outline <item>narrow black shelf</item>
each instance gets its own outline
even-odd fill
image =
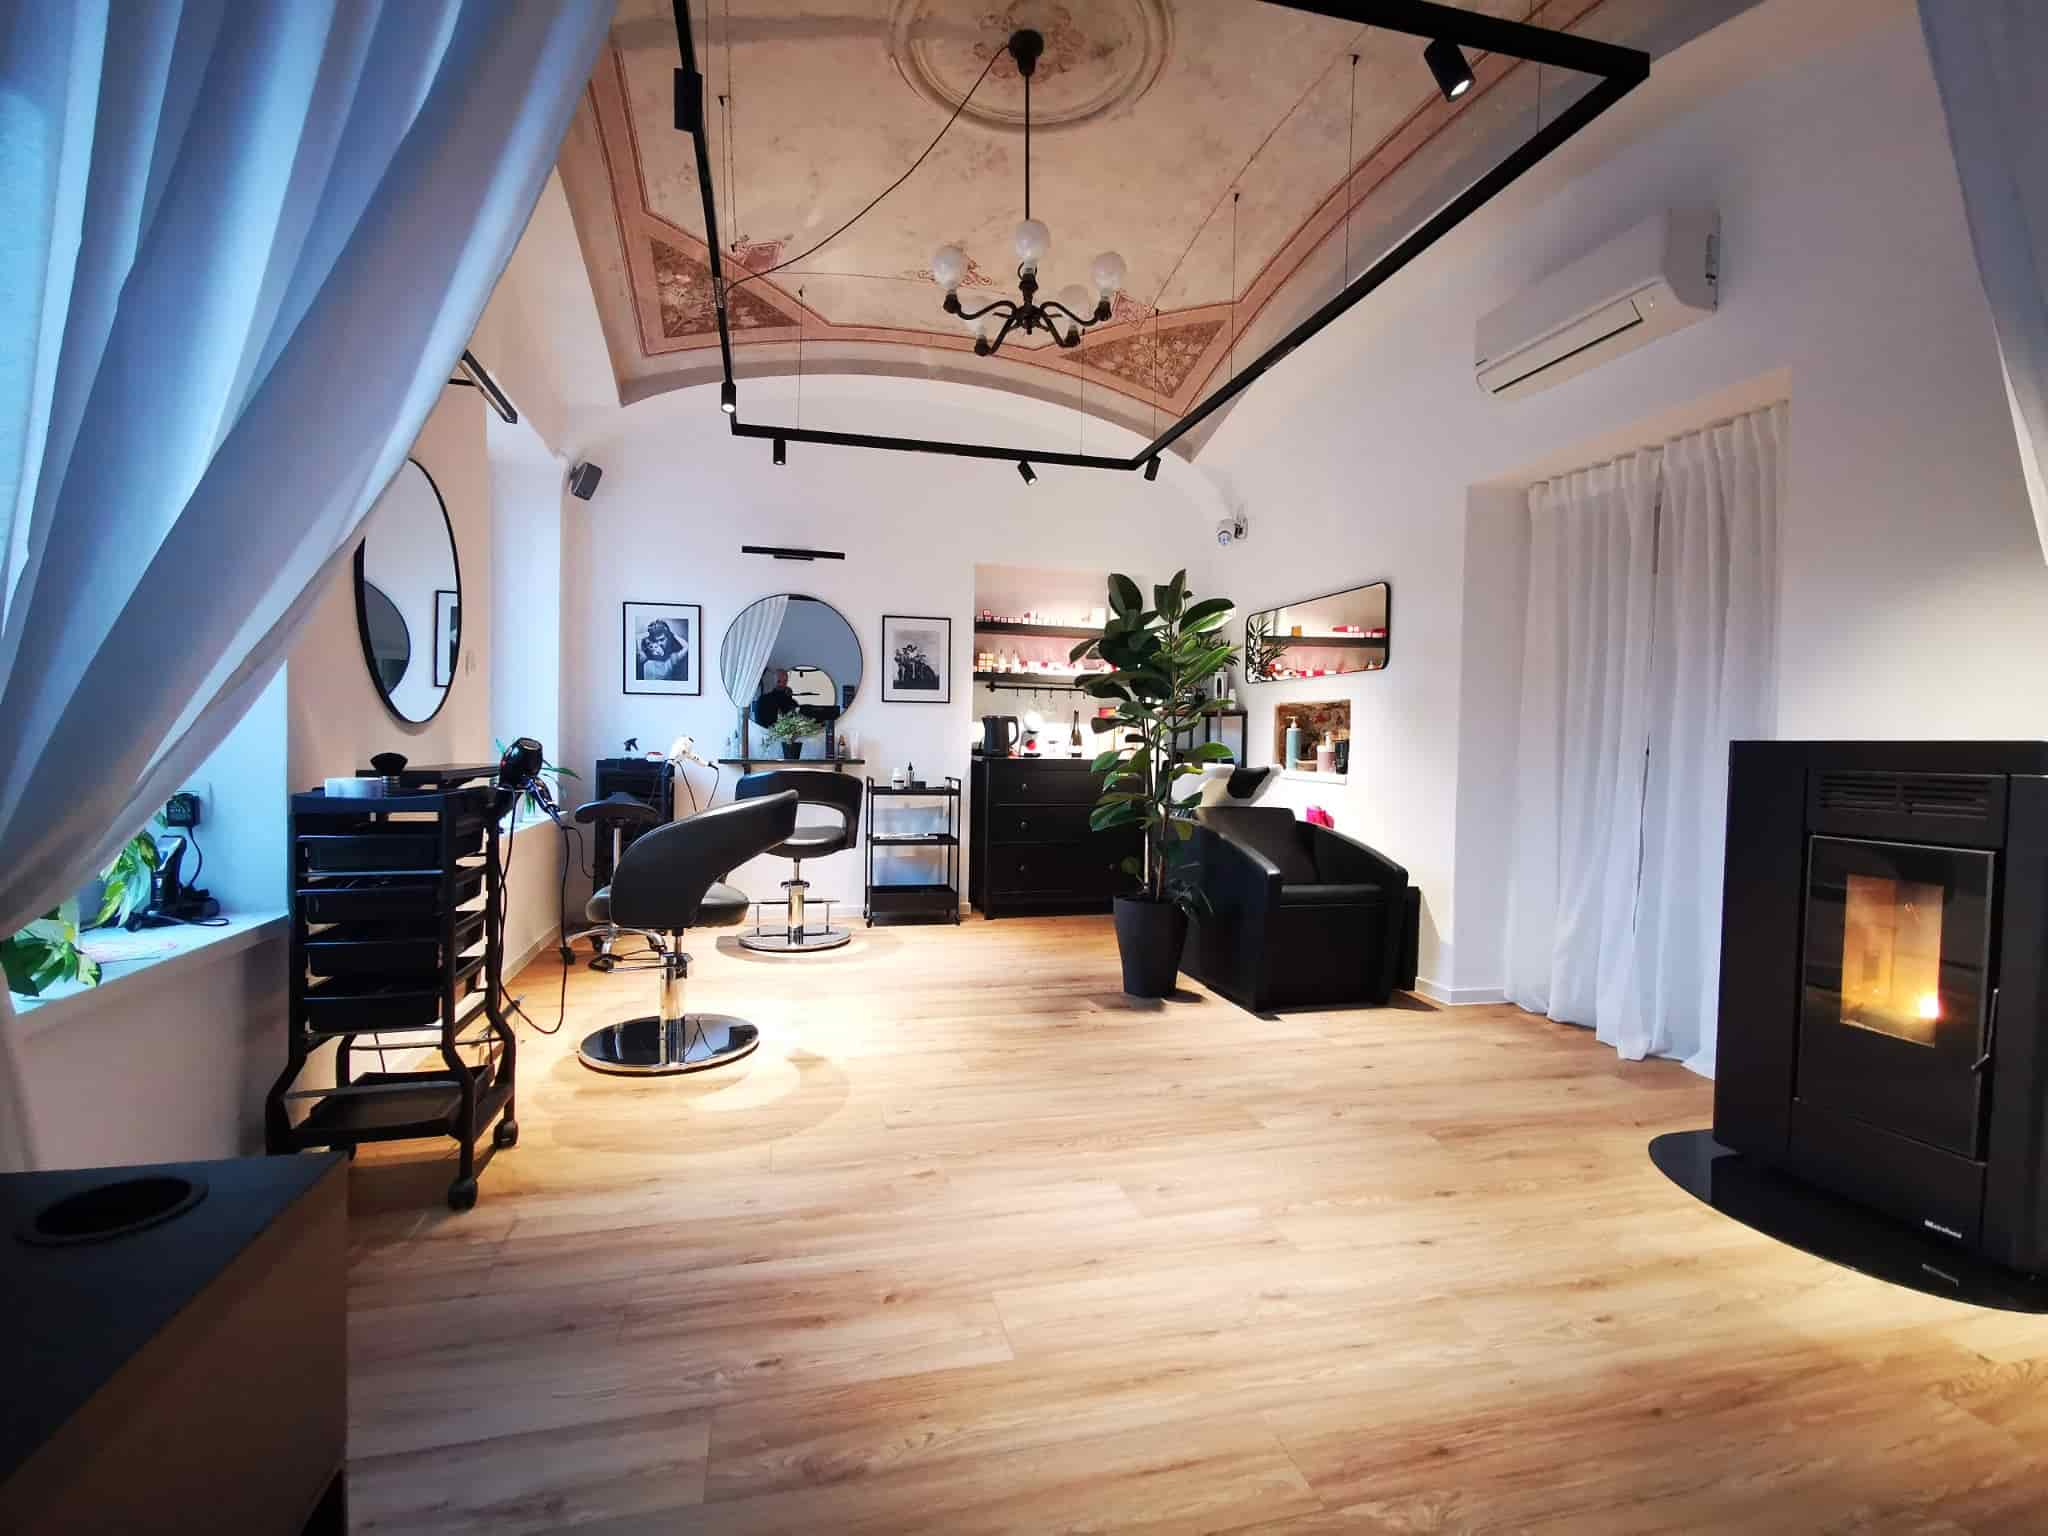
[[[1268,637],[1268,643],[1275,647],[1351,648],[1386,647],[1390,641],[1388,636],[1335,635],[1327,636],[1288,636]]]
[[[938,797],[957,796],[961,791],[956,781],[939,785],[926,784],[899,787],[877,784],[873,786],[873,792],[876,796],[909,797],[925,796]]]
[[[869,840],[874,847],[949,847],[958,846],[958,838],[950,834],[935,834],[927,835],[910,834],[904,835],[871,836]]]
[[[831,766],[836,769],[849,765],[864,765],[866,760],[862,758],[841,757],[837,758],[807,758],[787,759],[778,754],[774,756],[752,756],[722,757],[716,760],[720,765],[745,766],[765,764],[794,768]]]
[[[974,625],[975,633],[1002,634],[1050,638],[1099,639],[1103,632],[1100,628],[1000,621],[977,621]]]
[[[973,675],[975,681],[985,683],[996,689],[1007,687],[1022,691],[1055,690],[1082,692],[1089,675],[1076,676],[1071,674],[1039,675],[1027,673],[976,671]]]

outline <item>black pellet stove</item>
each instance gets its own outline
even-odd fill
[[[1714,1134],[1719,1142],[1894,1216],[1927,1234],[2023,1272],[2048,1272],[2048,1152],[2043,1133],[2048,1097],[2048,1001],[2041,958],[2048,941],[2048,743],[1736,742],[1731,749]]]

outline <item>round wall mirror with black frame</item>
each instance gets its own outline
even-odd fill
[[[356,614],[365,664],[383,702],[398,719],[417,725],[432,720],[445,702],[460,660],[461,580],[452,523],[437,485],[419,461],[408,458],[369,512],[354,558]]]
[[[745,712],[751,725],[765,730],[784,714],[797,711],[823,724],[837,720],[854,702],[864,675],[863,652],[855,629],[833,605],[815,597],[786,593],[760,598],[741,612],[727,630],[720,649],[721,677],[729,697]]]

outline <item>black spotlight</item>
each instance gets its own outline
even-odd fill
[[[1467,92],[1474,83],[1474,78],[1462,52],[1454,42],[1440,38],[1429,44],[1424,51],[1424,58],[1446,99],[1454,101]]]
[[[736,414],[736,389],[732,380],[722,382],[720,400],[721,409],[728,414]]]
[[[1034,469],[1027,460],[1019,460],[1017,465],[1019,474],[1026,484],[1033,484],[1037,477]]]
[[[1148,482],[1156,481],[1160,468],[1160,460],[1156,455],[1147,460],[1144,471],[1144,479]]]
[[[786,439],[777,435],[772,441],[772,463],[777,466],[782,466],[786,464]]]

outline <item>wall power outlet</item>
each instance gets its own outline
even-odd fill
[[[164,812],[164,823],[169,828],[194,828],[200,823],[201,803],[198,793],[182,791],[172,795],[167,801]]]

